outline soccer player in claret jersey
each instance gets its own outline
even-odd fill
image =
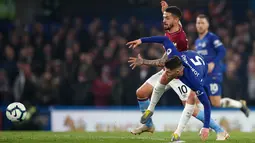
[[[164,24],[164,28],[166,32],[166,36],[174,42],[180,52],[181,51],[187,50],[187,41],[185,32],[182,29],[179,19],[181,18],[176,15],[181,15],[180,9],[174,6],[169,8],[165,1],[162,1],[161,4],[164,18],[163,22]],[[155,74],[146,81],[137,91],[137,96],[140,109],[143,113],[147,109],[150,103],[149,97],[151,96],[153,90],[158,83],[163,72],[162,70]],[[203,122],[204,120],[203,111],[199,111],[199,110],[196,106],[187,104],[184,109],[181,120],[180,120],[176,131],[173,135],[173,140],[177,140],[179,139],[184,128],[188,121],[191,116],[190,111],[194,117]],[[174,78],[165,88],[162,93],[167,90],[171,88],[176,92],[183,103],[185,105],[187,99],[189,95],[195,95],[195,93],[191,91],[189,87],[188,87],[179,80]],[[163,59],[153,60],[148,60],[142,59],[139,55],[138,58],[131,57],[129,61],[133,68],[140,65],[145,64],[143,65],[163,66],[167,58],[166,52],[162,58]],[[131,130],[131,134],[140,134],[144,132],[153,132],[154,130],[153,124],[150,118],[146,123],[137,128]],[[225,140],[227,134],[212,118],[210,122],[210,126],[217,134],[217,140]],[[172,33],[169,31],[177,31]],[[171,30],[175,28],[177,30]],[[184,91],[180,90],[179,89],[183,89]]]
[[[166,31],[166,36],[174,41],[176,46],[178,50],[182,51],[183,50],[187,50],[187,41],[185,32],[183,31],[179,20],[180,16],[176,16],[181,14],[180,9],[174,6],[170,7],[169,8],[165,1],[162,1],[161,4],[164,18],[163,22],[164,24],[164,28]],[[153,89],[157,85],[160,78],[163,72],[163,70],[154,75],[145,82],[137,91],[137,96],[140,109],[143,113],[148,107],[150,103],[148,98],[151,96]],[[189,104],[185,106],[182,117],[179,123],[176,131],[173,135],[173,140],[179,139],[184,128],[188,121],[191,116],[190,111],[194,117],[203,122],[204,120],[203,111],[199,111],[197,107]],[[165,88],[162,93],[167,90],[171,88],[176,92],[183,103],[185,105],[187,99],[189,95],[195,95],[195,93],[178,79],[173,79]],[[166,61],[167,57],[166,52],[162,58],[163,59],[153,60],[148,60],[142,59],[139,55],[138,58],[132,57],[129,61],[133,68],[142,64],[147,65],[160,66],[164,65],[165,60]],[[140,134],[144,132],[153,132],[154,130],[153,124],[150,118],[146,123],[137,128],[131,130],[131,134]],[[217,134],[217,140],[226,140],[226,133],[215,121],[211,119],[210,126]],[[173,28],[177,31],[173,33],[168,32]],[[179,90],[185,88],[183,91]]]
[[[249,115],[249,110],[244,100],[239,101],[228,98],[223,98],[221,99],[222,90],[221,85],[223,78],[222,69],[222,65],[221,61],[222,61],[225,55],[225,50],[224,46],[218,37],[213,33],[208,31],[209,25],[209,20],[207,16],[202,14],[200,14],[199,16],[198,14],[196,21],[196,25],[197,31],[199,36],[195,42],[195,46],[197,51],[205,60],[208,64],[208,75],[205,81],[205,88],[209,96],[211,102],[213,106],[227,108],[225,107],[238,108],[246,115],[244,116],[248,117]]]
[[[155,96],[160,92],[165,89],[165,87],[169,82],[175,78],[179,77],[180,80],[194,91],[196,92],[197,96],[203,105],[204,107],[204,115],[205,119],[203,128],[201,130],[201,139],[206,140],[208,136],[209,132],[209,128],[211,113],[211,109],[209,100],[204,89],[204,79],[207,77],[208,67],[201,56],[193,51],[178,52],[173,44],[167,37],[163,36],[155,36],[153,37],[149,37],[143,38],[126,43],[131,48],[135,48],[142,43],[159,43],[163,44],[167,54],[169,60],[165,61],[165,70],[162,75],[158,85],[159,88],[155,88],[152,95],[152,100],[155,104],[151,104],[144,114],[141,119],[141,123],[145,123],[152,115],[155,107],[161,96]],[[187,103],[195,105],[195,94],[188,96]],[[192,115],[192,112],[188,113]]]
[[[180,19],[182,14],[179,8],[175,6],[171,6],[173,7],[168,7],[163,11],[163,15],[164,21],[163,19],[164,28],[166,33],[165,34],[168,38],[172,40],[176,47],[179,51],[183,51],[187,50],[187,40],[186,35],[182,28],[182,27],[179,22],[179,18]],[[139,105],[141,112],[144,112],[148,107],[150,103],[149,96],[150,98],[153,90],[153,89],[159,80],[163,72],[163,70],[162,70],[152,76],[139,88],[138,89],[136,93]],[[189,94],[196,94],[193,92],[191,92],[190,88],[189,88],[178,79],[173,79],[168,85],[165,89],[166,90],[170,89],[171,88],[177,93],[182,101],[185,102]],[[133,62],[131,58],[132,65],[131,63],[132,68],[136,68],[135,67],[143,64],[144,65],[163,66],[166,60],[167,60],[167,57],[166,52],[161,59],[155,60],[144,60],[134,59],[134,61]],[[146,124],[139,127],[131,130],[131,133],[135,134],[139,134],[145,132],[152,132],[155,130],[153,124],[152,119],[150,119]],[[179,89],[184,89],[183,91]]]

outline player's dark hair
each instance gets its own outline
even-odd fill
[[[209,24],[209,17],[204,14],[200,14],[196,17],[199,18],[206,19]]]
[[[182,16],[182,13],[180,9],[176,6],[169,6],[168,9],[167,7],[165,11],[170,13],[178,17],[179,18],[183,17]]]
[[[165,63],[165,67],[168,69],[173,70],[181,66],[182,65],[182,61],[181,60],[178,56],[173,56],[172,58],[167,60]]]

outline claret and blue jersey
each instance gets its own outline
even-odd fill
[[[205,82],[207,88],[205,89],[207,90],[209,95],[221,95],[221,83],[223,79],[223,65],[222,61],[226,53],[225,48],[219,38],[214,34],[210,32],[208,32],[202,39],[198,38],[195,42],[196,51],[204,58],[205,62],[209,64],[209,63],[213,62],[215,65],[214,69],[213,69],[212,73],[208,73],[208,75]]]

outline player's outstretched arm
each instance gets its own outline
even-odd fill
[[[171,48],[175,48],[174,44],[170,41],[168,37],[164,36],[154,36],[150,37],[146,37],[140,38],[141,42],[144,43],[156,43],[163,44],[165,47],[166,49],[166,47]]]
[[[165,49],[167,48],[171,48],[176,49],[174,45],[168,38],[169,37],[163,36],[154,36],[150,37],[145,37],[135,40],[129,42],[125,45],[129,46],[129,48],[133,48],[133,49],[137,47],[141,44],[144,43],[156,43],[163,44]]]
[[[130,63],[130,67],[132,67],[132,69],[133,69],[138,66],[145,65],[150,66],[154,66],[163,67],[165,63],[168,58],[167,54],[165,53],[161,59],[151,60],[143,59],[139,53],[137,57],[129,57],[128,63]]]
[[[172,42],[167,38],[169,37],[163,36],[153,36],[151,37],[147,37],[141,38],[141,42],[144,43],[158,43],[163,44],[164,47],[167,55],[169,58],[174,55],[179,56],[180,58],[180,53],[176,48],[173,43],[174,42]]]
[[[167,38],[169,37],[163,36],[153,36],[151,37],[145,37],[137,40],[131,41],[126,44],[127,46],[128,44],[129,48],[133,48],[133,49],[140,45],[140,44],[145,43],[158,43],[163,44],[166,52],[162,58],[160,59],[154,60],[150,60],[142,59],[141,56],[136,58],[137,57],[130,57],[128,62],[132,64],[130,65],[132,68],[133,70],[136,66],[145,65],[160,66],[164,66],[165,61],[171,56],[174,55],[180,56],[180,54],[177,50],[173,43]]]
[[[152,60],[143,59],[143,63],[144,65],[153,66],[163,67],[168,58],[167,53],[166,55],[166,51],[164,54],[160,59]]]

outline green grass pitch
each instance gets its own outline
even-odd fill
[[[140,135],[133,135],[127,132],[97,132],[93,133],[89,132],[33,132],[22,131],[18,132],[0,132],[0,143],[57,143],[112,143],[169,143],[171,135],[169,132],[159,132],[152,134],[147,133]],[[255,143],[255,133],[250,133],[232,132],[230,135],[230,139],[226,141],[215,141],[216,136],[214,132],[211,134],[208,141],[205,143],[215,143],[219,142],[230,143]],[[199,143],[201,142],[197,132],[186,132],[182,134],[182,140],[186,141],[186,143]]]

